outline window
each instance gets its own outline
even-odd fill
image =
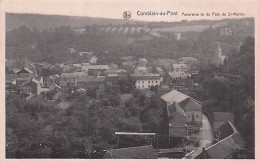
[[[190,118],[190,115],[188,115],[188,118]]]
[[[144,81],[141,82],[144,83]]]
[[[138,89],[140,89],[140,86],[138,86]]]
[[[150,88],[150,85],[147,86]]]
[[[156,82],[157,84],[157,81]]]
[[[154,81],[151,82],[154,83]]]
[[[176,117],[179,117],[179,114],[177,112]]]
[[[196,115],[196,117],[199,117],[199,115]]]
[[[150,81],[147,82],[150,83]]]

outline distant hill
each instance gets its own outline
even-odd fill
[[[70,26],[76,30],[81,30],[87,25],[96,25],[101,26],[108,27],[112,30],[112,27],[137,27],[142,28],[146,26],[147,27],[152,29],[153,27],[153,32],[181,32],[194,31],[198,32],[203,30],[207,28],[212,25],[213,28],[231,25],[231,26],[241,24],[241,25],[254,26],[254,18],[234,19],[210,20],[196,20],[192,21],[170,22],[149,22],[128,20],[128,21],[121,19],[98,18],[88,17],[70,16],[52,15],[30,14],[6,13],[6,31],[11,31],[11,30],[20,28],[21,26],[25,26],[31,29],[35,27],[41,30],[63,26]],[[112,32],[116,32],[116,29],[111,31]],[[110,32],[104,28],[106,32]],[[129,32],[135,32],[130,30],[129,30]],[[125,30],[121,32],[126,32]]]
[[[127,21],[118,19],[98,18],[85,17],[73,16],[50,15],[30,14],[29,14],[28,14],[6,13],[6,30],[9,31],[16,29],[22,26],[25,26],[31,29],[35,27],[39,29],[44,29],[53,28],[61,26],[81,27],[83,27],[87,25],[109,25],[107,24],[114,25],[121,25],[126,23],[130,24],[133,23],[137,23],[139,22],[131,21]]]

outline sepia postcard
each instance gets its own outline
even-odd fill
[[[0,161],[38,161],[42,160],[55,161],[90,161],[94,159],[109,161],[117,159],[132,160],[171,160],[175,161],[216,160],[226,159],[230,160],[259,161],[259,134],[258,117],[259,97],[257,90],[259,86],[259,30],[260,0],[254,0],[138,0],[35,0],[0,0],[1,24],[0,50],[1,70],[1,138]]]

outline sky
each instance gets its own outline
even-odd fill
[[[4,4],[5,12],[20,13],[32,13],[54,15],[84,16],[123,19],[122,15],[124,11],[130,11],[132,16],[131,20],[152,21],[179,21],[184,19],[186,20],[209,19],[237,18],[246,17],[253,17],[256,15],[257,7],[259,7],[259,0],[83,0],[37,0],[3,0]],[[172,16],[168,15],[160,16],[138,16],[137,12],[143,12],[152,11],[161,12],[165,12],[169,11],[174,12],[178,11],[178,16],[174,15]],[[206,14],[208,12],[211,16],[183,16],[182,13],[202,13]],[[223,17],[222,13],[227,13],[230,12],[243,13],[243,16],[229,16]],[[221,15],[221,16],[212,15],[212,12],[221,13]]]

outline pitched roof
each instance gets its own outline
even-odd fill
[[[238,149],[242,149],[244,146],[244,142],[240,135],[233,124],[229,121],[225,124],[225,126],[229,125],[229,126],[232,130],[231,134],[225,138],[221,140],[213,145],[205,149],[206,152],[209,158],[214,159],[224,159],[230,157],[234,151],[235,152]]]
[[[178,103],[173,103],[169,105],[167,111],[168,109],[168,116],[170,116],[175,113],[177,112],[183,115],[184,116],[185,116],[185,112],[184,111],[180,106]]]
[[[24,71],[28,73],[33,73],[33,71],[32,71],[28,68],[24,68],[22,69],[17,73],[22,73]]]
[[[166,102],[167,102],[168,106],[170,103],[176,102],[178,103],[187,99],[188,98],[190,97],[176,90],[173,90],[171,91],[170,92],[165,94],[162,96],[161,97],[162,100]]]
[[[32,78],[36,76],[36,74],[34,73],[20,73],[18,74],[19,78]]]
[[[189,98],[185,100],[180,103],[180,105],[184,110],[185,111],[202,111],[202,106],[195,100],[191,98]]]
[[[78,78],[78,82],[100,82],[105,81],[106,78],[102,76],[97,77],[93,76],[79,76]]]
[[[160,79],[160,75],[155,73],[143,73],[137,72],[130,75],[130,76],[135,78],[136,79]]]
[[[39,82],[41,82],[43,78],[42,76],[38,76],[33,78]]]
[[[128,148],[114,149],[110,150],[105,154],[104,158],[117,159],[157,159],[157,156],[152,145],[149,145],[147,146],[130,147]]]
[[[76,78],[77,76],[73,73],[62,73],[60,76],[60,78]]]
[[[110,69],[108,65],[89,65],[87,66],[82,66],[82,70],[86,70],[84,71],[91,70],[105,70]]]

